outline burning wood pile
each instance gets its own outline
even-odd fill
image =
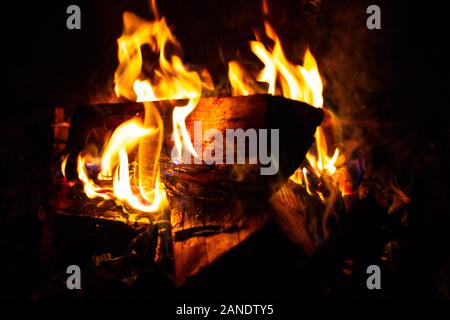
[[[130,246],[128,253],[120,258],[104,255],[95,257],[95,267],[112,269],[113,276],[131,282],[136,280],[129,267],[123,276],[124,257],[148,255],[150,262],[164,267],[178,286],[274,222],[295,245],[309,255],[321,244],[332,237],[334,229],[367,189],[361,184],[365,170],[365,158],[353,148],[347,150],[339,119],[324,103],[322,80],[317,63],[309,48],[302,57],[287,58],[275,29],[266,21],[263,33],[256,33],[249,46],[262,65],[256,72],[246,70],[238,59],[228,62],[228,76],[231,95],[217,93],[208,71],[186,64],[180,55],[181,45],[152,2],[153,20],[147,21],[129,12],[123,14],[123,35],[117,40],[119,65],[114,75],[115,93],[124,102],[81,106],[73,114],[57,180],[57,190],[51,202],[56,215],[95,220],[97,224],[110,221],[125,225],[139,233]],[[410,202],[405,194],[393,185],[387,191],[387,204],[393,212]],[[263,11],[267,15],[269,8],[264,2]],[[144,242],[145,249],[135,249]]]

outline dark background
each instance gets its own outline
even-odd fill
[[[362,140],[369,145],[374,167],[386,174],[396,176],[412,200],[405,258],[406,266],[398,282],[398,297],[438,298],[437,282],[449,281],[448,238],[449,205],[448,200],[449,127],[447,119],[448,97],[448,45],[449,34],[445,9],[441,0],[415,3],[407,1],[283,1],[268,1],[271,10],[270,20],[282,39],[288,56],[300,59],[307,44],[318,59],[319,68],[326,81],[325,96],[337,106],[340,115],[348,119],[373,121],[378,125],[362,127]],[[1,273],[5,286],[1,286],[1,298],[29,298],[34,289],[41,284],[44,273],[39,249],[42,244],[39,207],[49,191],[52,138],[51,124],[55,105],[65,107],[68,114],[79,104],[113,101],[113,74],[117,64],[116,41],[122,30],[122,11],[128,10],[150,19],[147,1],[98,1],[61,1],[57,3],[30,1],[8,1],[2,5],[2,85],[0,155],[2,176],[0,190],[0,235]],[[225,82],[227,61],[238,58],[251,64],[255,63],[248,49],[248,41],[253,39],[253,28],[262,28],[261,1],[192,1],[172,0],[159,3],[160,13],[165,16],[183,46],[185,61],[209,69],[217,85]],[[382,30],[367,31],[365,10],[369,4],[378,4],[382,11]],[[82,12],[82,30],[66,29],[66,7],[71,4],[79,4]]]

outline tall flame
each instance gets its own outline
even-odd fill
[[[296,65],[289,61],[284,52],[279,38],[274,30],[269,23],[265,22],[265,32],[268,38],[272,40],[274,44],[272,48],[269,48],[260,41],[256,40],[250,42],[250,47],[252,51],[264,65],[263,69],[257,74],[256,80],[268,84],[267,93],[274,95],[279,95],[291,99],[305,102],[317,108],[324,108],[323,91],[323,85],[316,61],[310,50],[306,50],[303,60],[303,65]],[[332,175],[336,172],[336,163],[340,155],[340,151],[336,148],[332,153],[329,153],[327,140],[323,130],[320,126],[315,133],[315,146],[307,153],[307,159],[311,167],[314,174],[319,177],[325,173]],[[248,81],[250,78],[248,74],[234,62],[230,62],[229,67],[229,78],[232,88],[233,95],[247,95],[253,93],[251,86]],[[305,184],[308,191],[309,192],[307,176],[310,170],[304,170],[300,168],[291,176],[291,180],[299,184]],[[267,14],[268,9],[266,5],[264,12]]]
[[[168,26],[165,18],[160,18],[154,2],[152,6],[153,14],[157,18],[153,21],[146,21],[131,13],[125,12],[123,16],[124,26],[124,32],[118,40],[119,56],[119,65],[115,74],[115,90],[116,94],[138,102],[164,100],[188,99],[188,103],[184,106],[176,105],[173,112],[173,127],[176,149],[181,160],[183,146],[193,155],[198,157],[189,137],[185,124],[186,117],[195,109],[201,96],[203,88],[213,89],[209,74],[204,70],[202,74],[187,69],[179,55],[168,53],[180,49],[180,45]],[[153,69],[149,79],[139,79],[144,76],[141,73],[143,61],[141,47],[148,46],[152,52],[158,55],[158,63]]]
[[[179,54],[180,44],[171,31],[164,17],[160,17],[155,1],[151,1],[154,20],[148,21],[126,11],[123,16],[123,33],[118,40],[118,55],[119,65],[114,75],[115,91],[117,96],[144,103],[145,113],[143,122],[137,119],[128,120],[116,129],[103,149],[100,158],[93,158],[86,153],[79,154],[77,167],[79,180],[83,183],[86,195],[91,198],[111,199],[127,205],[142,212],[155,212],[162,209],[167,202],[164,190],[160,179],[159,162],[163,136],[163,123],[159,112],[151,101],[164,100],[184,100],[188,103],[174,102],[172,117],[175,146],[178,154],[177,160],[181,161],[184,150],[194,156],[198,156],[192,144],[184,121],[196,107],[204,89],[213,90],[211,78],[207,71],[198,72],[185,65]],[[302,65],[297,65],[289,61],[284,52],[278,36],[270,24],[265,22],[265,33],[274,43],[272,47],[267,47],[260,40],[250,41],[251,51],[264,63],[264,68],[255,76],[257,81],[267,83],[267,93],[305,102],[317,108],[323,108],[323,86],[316,60],[308,48],[305,53]],[[315,174],[318,178],[325,174],[332,175],[336,172],[336,163],[341,155],[337,148],[329,154],[329,146],[324,130],[319,127],[315,135],[315,146],[307,153],[310,169],[300,168],[290,179],[305,186],[309,194],[311,191],[308,175]],[[230,61],[229,66],[229,77],[234,95],[249,95],[260,91],[254,83],[254,77],[247,74],[237,61]],[[158,58],[150,70],[143,70],[143,47],[148,48]],[[91,178],[87,168],[99,168],[96,179]],[[268,15],[268,7],[265,3],[264,13]],[[131,156],[135,157],[130,165],[129,160]],[[323,199],[322,193],[316,192]]]
[[[189,101],[184,105],[174,105],[173,114],[173,128],[176,149],[180,160],[184,148],[194,156],[198,156],[192,144],[185,123],[186,117],[195,109],[201,96],[203,88],[213,89],[211,78],[206,70],[200,73],[190,70],[178,55],[172,52],[179,51],[180,45],[168,26],[164,17],[160,18],[155,1],[151,1],[154,21],[146,21],[129,12],[125,12],[123,16],[124,32],[118,40],[118,53],[119,65],[114,76],[116,96],[144,103],[144,123],[137,119],[129,120],[118,127],[113,133],[101,154],[100,169],[97,179],[104,184],[108,182],[113,186],[102,187],[89,177],[87,167],[89,158],[81,153],[78,158],[78,177],[83,184],[86,195],[91,198],[111,199],[129,206],[142,212],[155,212],[161,210],[167,203],[166,195],[160,179],[159,162],[163,136],[163,122],[157,109],[151,101],[183,99]],[[146,45],[157,57],[157,62],[147,77],[143,70],[143,58],[142,49]],[[138,149],[137,158],[132,164],[133,169],[130,170],[129,156],[136,147]]]
[[[241,67],[237,61],[230,61],[228,65],[229,69],[228,74],[229,78],[232,88],[232,95],[235,96],[243,95],[244,96],[249,95],[255,93],[250,84],[252,80]]]

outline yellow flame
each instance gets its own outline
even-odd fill
[[[99,180],[111,180],[113,169],[117,163],[119,151],[125,148],[131,148],[137,144],[142,137],[154,133],[156,129],[152,129],[144,128],[138,119],[132,119],[122,124],[115,130],[108,143],[102,155],[101,162],[101,172],[99,175]]]
[[[64,178],[66,178],[66,168],[68,159],[70,154],[68,154],[64,156],[61,163],[61,172]]]
[[[153,197],[152,201],[148,202],[144,197],[141,188],[139,188],[139,194],[132,190],[132,186],[130,180],[128,157],[127,152],[125,148],[121,148],[119,151],[120,162],[115,174],[114,181],[114,195],[119,199],[136,209],[143,212],[154,212],[159,210],[162,202],[166,199],[164,190],[157,176],[155,188],[152,193]]]
[[[198,104],[203,88],[213,90],[212,79],[206,70],[199,72],[192,70],[184,64],[182,58],[176,54],[180,46],[167,24],[165,18],[160,16],[157,10],[155,0],[150,3],[154,17],[154,21],[146,21],[131,13],[125,12],[123,16],[124,27],[122,36],[118,40],[118,53],[119,65],[114,75],[115,91],[117,96],[144,103],[145,110],[144,123],[136,119],[128,121],[117,128],[105,146],[100,159],[90,162],[88,155],[80,154],[77,163],[78,176],[88,197],[116,200],[142,212],[155,212],[167,206],[167,200],[163,185],[160,180],[159,163],[164,128],[160,114],[150,101],[163,100],[187,100],[187,103],[175,102],[172,115],[173,130],[176,149],[180,161],[184,149],[194,156],[198,156],[191,142],[185,121]],[[305,102],[317,108],[323,108],[323,86],[316,61],[310,51],[306,50],[302,65],[295,65],[287,59],[278,36],[269,24],[265,22],[265,33],[275,43],[271,49],[259,41],[252,41],[250,45],[251,51],[263,62],[264,67],[257,76],[257,80],[268,84],[267,93]],[[305,184],[307,192],[311,194],[310,181],[311,173],[320,176],[325,173],[332,175],[337,171],[335,164],[341,153],[336,148],[330,158],[325,134],[322,128],[318,128],[315,135],[316,142],[315,148],[306,155],[312,170],[300,169],[290,178],[295,182]],[[229,66],[229,77],[234,95],[247,95],[255,93],[252,79],[236,61],[230,61]],[[143,73],[143,56],[141,50],[146,45],[158,58],[149,72]],[[101,165],[97,179],[103,183],[112,182],[112,186],[99,186],[88,174],[87,165]],[[129,160],[132,151],[138,147],[138,157],[130,165]],[[264,13],[268,15],[268,6],[265,2]],[[323,194],[317,190],[318,195],[323,199]]]
[[[310,196],[311,194],[312,196],[312,192],[310,190],[310,184],[308,180],[308,175],[307,177],[308,172],[306,168],[304,168],[300,171],[303,173],[303,178],[305,181],[306,190]]]
[[[205,69],[199,73],[188,68],[176,53],[180,46],[167,24],[165,18],[160,16],[156,6],[156,1],[152,0],[151,5],[154,21],[147,21],[129,12],[123,13],[123,33],[117,42],[119,65],[114,75],[115,91],[117,96],[145,103],[144,123],[137,119],[130,120],[118,126],[105,146],[100,158],[101,168],[97,178],[104,184],[112,181],[112,186],[100,187],[88,175],[86,167],[86,156],[79,154],[77,167],[79,178],[83,184],[86,195],[90,198],[99,198],[115,200],[143,212],[154,212],[162,210],[167,204],[166,194],[160,179],[159,160],[163,137],[163,122],[158,110],[151,102],[158,100],[187,100],[187,104],[175,104],[173,110],[173,127],[176,148],[180,159],[184,148],[194,156],[198,156],[192,144],[185,123],[186,117],[196,108],[204,88],[213,90],[211,77]],[[146,45],[157,57],[157,61],[152,66],[150,74],[144,74],[142,49]],[[134,149],[138,149],[136,158],[130,165],[129,158]]]
[[[78,179],[82,182],[84,187],[84,191],[88,198],[93,199],[99,197],[105,199],[110,199],[110,196],[100,187],[95,184],[93,180],[89,178],[86,168],[86,158],[80,154],[78,157],[77,165]]]
[[[281,95],[287,98],[305,102],[315,107],[319,108],[323,108],[323,99],[322,95],[323,87],[316,61],[308,48],[306,51],[303,65],[294,65],[286,58],[279,39],[272,27],[267,23],[265,23],[265,30],[268,37],[274,41],[274,45],[272,49],[268,49],[261,41],[251,41],[250,45],[252,52],[263,62],[264,67],[259,74],[257,80],[268,83],[268,94]]]
[[[237,96],[241,95],[245,96],[256,93],[253,90],[250,85],[251,81],[246,73],[241,67],[237,61],[230,61],[228,65],[229,69],[228,70],[228,75],[232,88],[232,95]]]
[[[156,134],[161,130],[158,128],[147,128],[137,119],[132,119],[120,125],[114,132],[101,155],[101,170],[98,176],[99,180],[113,180],[113,186],[111,187],[102,187],[96,184],[88,175],[86,168],[88,156],[79,155],[77,164],[78,178],[83,183],[84,191],[89,198],[101,198],[105,200],[120,200],[135,209],[144,212],[155,212],[161,210],[166,203],[165,193],[159,178],[159,171],[157,171],[154,187],[149,196],[145,191],[140,182],[131,183],[129,167],[128,154],[143,138],[157,136],[156,140],[161,139],[161,135]],[[113,170],[115,170],[114,180],[111,174]]]
[[[284,52],[279,38],[275,31],[267,21],[265,24],[265,33],[274,43],[273,47],[269,48],[260,41],[256,40],[250,42],[250,47],[253,53],[257,56],[264,66],[257,76],[257,81],[268,84],[267,93],[274,95],[279,95],[291,99],[305,102],[317,108],[323,108],[323,85],[316,61],[308,47],[303,58],[303,65],[296,65],[289,61]],[[306,157],[312,169],[312,172],[319,177],[325,173],[332,175],[336,172],[336,162],[341,152],[336,148],[330,157],[328,151],[328,143],[323,129],[320,126],[315,133],[315,147],[310,150]],[[248,78],[245,72],[236,64],[230,61],[229,68],[229,78],[232,88],[233,95],[247,95],[253,93],[249,82],[243,80]],[[308,193],[311,192],[308,186],[308,179],[305,171],[300,168],[291,176],[291,180],[299,184],[305,183]],[[267,3],[263,2],[263,8],[264,14],[268,14],[268,10]]]
[[[115,74],[115,94],[140,102],[146,101],[167,100],[186,99],[190,101],[185,105],[175,105],[173,113],[173,128],[178,158],[181,159],[183,145],[193,156],[198,157],[192,144],[185,125],[186,118],[197,106],[203,88],[213,89],[211,78],[205,69],[200,74],[195,71],[190,71],[184,64],[181,58],[175,54],[169,54],[168,51],[176,51],[180,45],[168,26],[164,17],[160,19],[155,3],[152,1],[152,9],[156,19],[152,21],[146,21],[129,12],[125,12],[123,17],[124,23],[124,33],[118,40],[119,56],[119,66]],[[153,69],[150,79],[142,80],[142,53],[140,49],[144,46],[148,46],[152,52],[158,55],[158,63]]]

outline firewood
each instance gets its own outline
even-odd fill
[[[270,211],[277,207],[267,203],[267,199],[283,186],[287,179],[303,161],[306,153],[312,143],[315,130],[323,118],[323,112],[304,103],[268,95],[256,95],[241,97],[202,98],[196,108],[186,119],[186,125],[191,137],[194,137],[195,121],[202,121],[202,132],[217,128],[225,137],[227,129],[279,129],[279,174],[265,176],[260,174],[261,164],[216,164],[208,165],[203,162],[190,164],[175,164],[171,159],[171,154],[174,143],[171,138],[172,130],[172,111],[174,105],[182,105],[182,101],[161,101],[152,103],[160,112],[165,128],[159,165],[161,169],[162,177],[169,198],[175,268],[175,282],[179,285],[188,277],[194,274],[237,245],[263,226],[274,214]],[[75,165],[77,154],[82,151],[87,143],[95,144],[100,151],[105,141],[105,137],[124,121],[136,116],[143,118],[144,107],[142,103],[122,103],[79,107],[72,118],[70,132],[66,150],[70,155],[67,165],[67,176],[69,180],[76,181]],[[131,215],[124,214],[122,209],[110,200],[98,205],[98,199],[88,200],[81,189],[69,191],[65,187],[57,201],[53,202],[59,213],[74,214],[78,212],[101,218],[132,223],[150,223],[152,218],[130,210]],[[302,242],[308,252],[311,248],[310,240],[300,234],[304,228],[301,221],[297,221],[288,218],[289,223],[297,226],[294,242]],[[210,142],[206,137],[201,136],[202,151]],[[149,167],[154,159],[147,159]],[[278,201],[281,205],[285,199]]]
[[[263,176],[259,174],[261,165],[239,164],[234,165],[218,164],[207,166],[203,163],[199,165],[176,165],[170,160],[172,148],[174,144],[171,138],[172,132],[172,119],[173,101],[163,101],[153,102],[162,115],[165,130],[160,162],[161,169],[164,177],[170,177],[164,182],[177,184],[178,178],[200,186],[211,186],[220,181],[225,182],[223,188],[230,189],[246,198],[257,195],[265,197],[280,188],[288,178],[302,162],[306,153],[313,141],[313,134],[323,118],[323,112],[304,103],[270,95],[252,95],[254,96],[211,98],[202,98],[196,108],[186,119],[186,126],[191,136],[194,136],[194,121],[202,121],[202,132],[212,129],[218,129],[225,137],[227,129],[279,129],[280,135],[279,145],[280,149],[278,175]],[[73,117],[66,150],[71,152],[68,163],[68,178],[76,178],[75,165],[76,155],[83,150],[87,142],[94,143],[101,150],[106,134],[125,121],[137,115],[142,117],[144,109],[142,103],[126,103],[122,104],[108,104],[79,107]],[[202,136],[202,151],[211,142]],[[199,189],[200,194],[204,193],[204,188]],[[175,104],[182,105],[183,101]]]

